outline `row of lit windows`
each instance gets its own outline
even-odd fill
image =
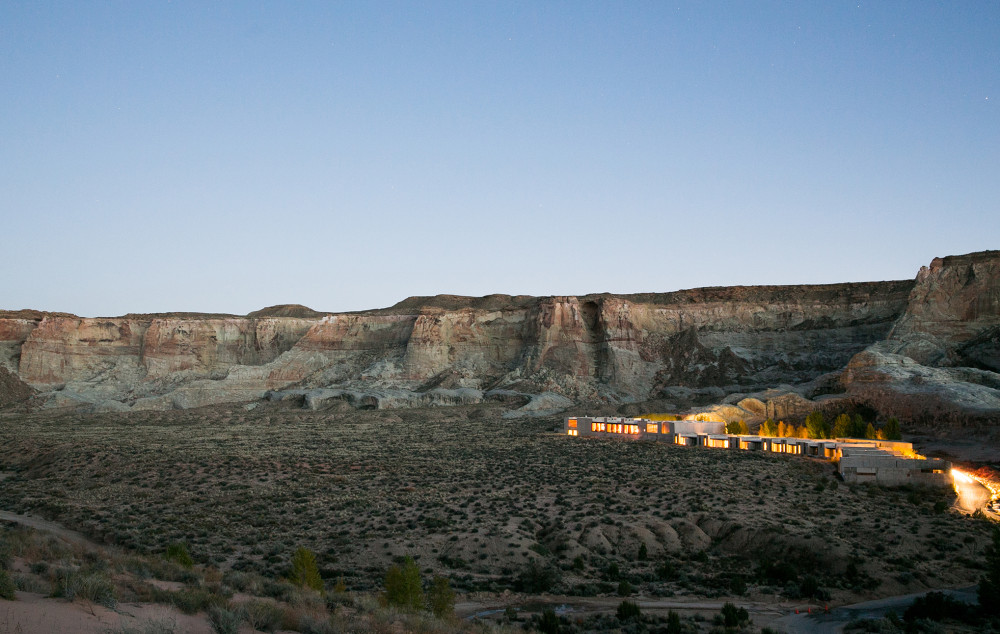
[[[577,436],[578,434],[578,430],[574,429],[570,429],[567,433],[571,436]]]
[[[639,434],[639,426],[630,424],[614,424],[593,422],[591,425],[591,432],[603,432],[623,434]]]

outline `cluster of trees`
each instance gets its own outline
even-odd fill
[[[813,411],[807,417],[804,425],[797,426],[780,421],[776,423],[771,419],[767,419],[761,426],[759,432],[761,436],[817,439],[836,438],[858,438],[888,440],[901,440],[900,422],[894,417],[889,418],[885,425],[877,429],[872,422],[865,422],[860,414],[849,415],[843,412],[835,418],[832,423],[828,422],[821,411]],[[730,426],[738,423],[727,424],[727,433],[746,433],[744,432],[729,432]]]
[[[797,427],[792,424],[786,424],[782,421],[776,423],[771,419],[767,419],[761,426],[759,432],[761,436],[778,437],[809,438],[807,427],[804,425]]]
[[[740,435],[746,435],[750,434],[748,425],[742,420],[727,423],[725,427],[725,431],[727,434]]]
[[[387,604],[406,610],[420,611],[426,608],[439,618],[451,618],[454,614],[455,594],[450,585],[450,581],[445,577],[435,575],[425,596],[419,569],[413,559],[407,555],[401,564],[391,566],[386,574],[384,599]]]

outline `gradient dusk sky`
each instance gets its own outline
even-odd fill
[[[244,312],[279,303],[301,303],[326,312],[384,307],[412,295],[548,294],[659,292],[704,286],[910,279],[934,257],[1000,247],[1000,3],[990,2],[309,2],[0,2],[0,197],[4,259],[0,282],[0,308],[58,310],[89,316],[161,311]]]

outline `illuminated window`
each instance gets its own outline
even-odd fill
[[[647,423],[646,426],[646,433],[651,433],[653,434],[658,433],[658,424],[656,423]]]
[[[567,432],[569,436],[577,436],[578,434],[578,430],[571,429]]]
[[[568,427],[573,429],[577,428],[577,420],[575,419],[569,419],[568,423]]]

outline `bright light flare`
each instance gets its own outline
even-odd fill
[[[977,481],[971,475],[962,471],[958,469],[952,468],[952,475],[955,482],[970,483]]]

